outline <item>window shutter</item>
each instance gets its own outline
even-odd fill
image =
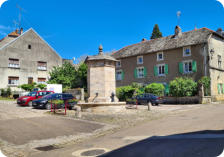
[[[221,91],[220,84],[218,84],[218,94],[221,94]]]
[[[165,64],[165,74],[168,75],[168,64]]]
[[[224,84],[222,84],[222,94],[224,94]]]
[[[144,77],[147,77],[147,68],[144,67]]]
[[[122,80],[124,80],[124,71],[122,71]]]
[[[137,69],[135,67],[134,73],[134,77],[137,78]]]
[[[157,66],[154,66],[154,75],[157,76],[158,76],[158,70]]]
[[[193,72],[197,72],[197,65],[196,61],[193,61],[192,64],[192,68]]]
[[[183,73],[183,63],[181,61],[179,64],[179,71],[182,75]]]

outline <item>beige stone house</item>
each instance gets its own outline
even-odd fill
[[[131,84],[133,82],[144,84],[148,84],[154,82],[163,83],[167,88],[170,81],[177,77],[185,76],[192,77],[195,81],[199,80],[203,76],[209,76],[211,79],[211,94],[214,99],[218,100],[224,98],[224,37],[218,33],[213,31],[206,28],[197,29],[190,31],[182,33],[180,27],[176,26],[175,30],[175,34],[173,35],[152,40],[142,40],[142,42],[125,47],[111,55],[118,60],[116,67],[116,80],[117,86],[123,86]]]
[[[47,81],[49,77],[49,71],[55,66],[61,66],[63,61],[57,52],[32,28],[23,33],[23,29],[14,31],[1,40],[0,41],[0,88],[4,88],[11,87],[12,91],[17,91],[21,90],[17,88],[18,85],[30,83],[34,82],[39,83],[43,83]]]

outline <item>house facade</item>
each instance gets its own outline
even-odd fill
[[[4,38],[0,42],[0,88],[5,88],[10,87],[14,91],[19,91],[20,89],[16,87],[22,84],[31,84],[32,82],[41,83],[45,83],[49,78],[49,71],[51,71],[54,66],[61,66],[63,61],[59,55],[46,41],[35,32],[32,28],[23,33],[23,30],[17,30],[9,34]]]
[[[211,94],[214,100],[224,100],[224,66],[223,62],[224,52],[224,37],[216,32],[213,31],[206,28],[199,29],[182,33],[180,27],[176,26],[174,35],[173,35],[152,40],[143,40],[142,42],[125,47],[113,54],[113,55],[118,61],[116,67],[116,82],[118,87],[121,86],[129,85],[133,82],[135,82],[146,85],[154,82],[161,83],[168,89],[170,81],[177,77],[192,77],[196,82],[203,76],[209,76],[211,79]]]

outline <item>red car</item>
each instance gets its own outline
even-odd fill
[[[34,91],[32,92],[31,92],[25,96],[19,97],[17,100],[17,104],[23,106],[32,106],[32,101],[43,97],[43,96],[54,93],[53,91]]]

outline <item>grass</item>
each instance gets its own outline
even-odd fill
[[[15,99],[6,97],[0,97],[0,100],[11,101],[15,101]]]

